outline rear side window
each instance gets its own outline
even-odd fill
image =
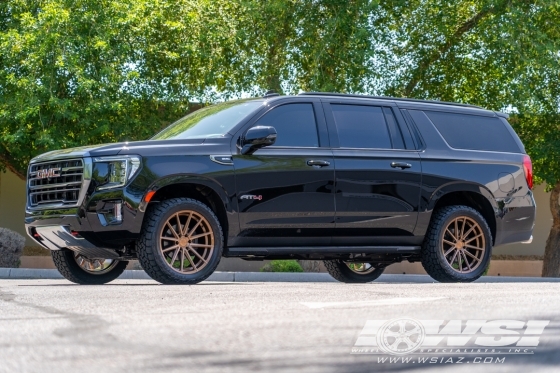
[[[392,149],[391,140],[383,112],[381,107],[356,105],[351,105],[331,104],[331,107],[337,128],[340,146],[344,148],[361,148]]]
[[[516,142],[502,121],[498,118],[464,114],[439,112],[425,111],[426,114],[450,146],[457,149],[509,152],[519,153],[520,149]]]
[[[273,109],[258,120],[255,126],[271,126],[275,128],[277,132],[277,139],[274,146],[298,147],[318,147],[319,145],[316,122],[313,105],[309,103],[304,103],[300,104],[286,104]]]

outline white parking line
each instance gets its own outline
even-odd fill
[[[435,301],[436,300],[446,299],[446,297],[427,297],[423,298],[394,298],[374,300],[363,301],[347,302],[299,302],[303,305],[307,307],[312,309],[327,308],[337,308],[360,307],[376,306],[387,305],[393,305],[414,303]]]

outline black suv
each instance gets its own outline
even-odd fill
[[[26,231],[38,243],[51,251],[54,262],[64,277],[79,284],[102,284],[120,276],[130,259],[136,259],[153,279],[166,284],[194,284],[207,278],[216,268],[222,256],[249,260],[280,259],[323,260],[330,274],[342,282],[357,283],[374,281],[390,264],[404,260],[419,261],[433,278],[442,282],[470,282],[481,276],[489,264],[493,246],[531,240],[536,208],[532,192],[532,166],[521,142],[506,120],[507,115],[473,106],[450,103],[326,93],[307,93],[294,96],[268,95],[262,98],[224,102],[191,113],[146,141],[68,149],[47,153],[32,160],[28,170]]]

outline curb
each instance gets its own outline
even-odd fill
[[[205,281],[216,282],[339,282],[326,273],[284,273],[262,272],[215,272]],[[55,269],[0,268],[0,279],[63,279],[63,276]],[[435,283],[437,282],[426,275],[407,274],[405,275],[400,274],[384,274],[375,283]],[[476,281],[476,283],[497,283],[520,282],[532,282],[536,283],[551,282],[560,282],[560,278],[524,277],[485,276]],[[152,280],[143,270],[125,270],[123,274],[118,278],[121,280]]]

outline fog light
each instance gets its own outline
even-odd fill
[[[98,210],[98,217],[100,221],[103,226],[112,225],[116,225],[121,224],[123,220],[122,209],[122,201],[116,202],[106,202],[101,210]]]

